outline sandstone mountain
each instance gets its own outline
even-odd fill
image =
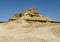
[[[10,18],[8,22],[0,23],[0,42],[60,42],[60,23],[53,20],[47,17],[42,15],[38,12],[37,13],[36,9],[31,8],[29,9],[28,9],[19,14],[14,14],[14,15],[11,19]]]
[[[27,20],[34,20],[47,21],[53,21],[53,20],[47,17],[40,14],[38,14],[40,13],[36,11],[36,9],[31,8],[27,10],[26,10],[19,14],[14,14],[14,16],[9,20],[13,20],[12,21],[20,18],[23,17],[25,18],[25,16]],[[28,17],[28,18],[27,19],[27,17]]]

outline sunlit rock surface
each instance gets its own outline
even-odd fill
[[[25,12],[22,12],[23,15],[20,15],[21,14],[17,15],[17,16],[15,15],[16,16],[15,18],[14,17],[7,22],[6,23],[0,23],[0,42],[60,42],[60,23],[55,23],[56,22],[50,19],[50,18],[47,18],[43,16],[43,17],[39,17],[42,16],[38,14],[36,15],[36,14],[35,15],[33,14],[33,17],[30,17],[31,14],[29,15],[29,14],[27,14],[27,13],[33,13],[33,12],[38,13],[35,11],[32,10],[33,12],[30,12],[31,10],[29,10],[28,12],[26,11]],[[25,16],[28,15],[28,16]],[[27,13],[26,12],[27,12]],[[52,23],[53,22],[53,23]]]

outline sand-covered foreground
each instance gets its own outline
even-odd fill
[[[42,24],[37,24],[33,25],[35,24],[32,25],[24,22],[21,24],[20,25],[21,22],[16,23],[18,22],[9,22],[7,23],[0,24],[0,42],[60,42],[60,25],[54,24],[56,25],[52,24],[54,25],[50,24],[50,25],[45,24],[48,25],[44,27],[44,25],[42,26],[38,26]]]

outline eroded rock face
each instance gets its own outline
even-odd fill
[[[31,9],[27,10],[23,12],[22,13],[17,15],[16,13],[13,18],[9,21],[5,23],[1,24],[0,25],[0,42],[60,42],[60,24],[56,23],[53,23],[49,22],[49,21],[53,21],[51,19],[44,17],[46,16],[38,15],[40,14],[36,11],[34,10],[36,9]],[[46,20],[47,22],[46,24]],[[48,21],[47,20],[48,20],[50,20]]]
[[[38,10],[31,8],[29,9],[28,9],[19,14],[14,14],[14,16],[10,19],[8,20],[10,21],[14,21],[22,17],[25,17],[23,18],[28,17],[24,20],[31,20],[34,19],[32,20],[43,21],[47,21],[45,22],[49,21],[48,22],[54,21],[53,20],[47,17],[40,14],[38,14],[40,13],[36,11]]]

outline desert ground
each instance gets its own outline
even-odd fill
[[[0,24],[0,42],[60,42],[60,24],[54,23],[50,24],[52,23],[47,24],[49,23],[44,23],[46,24],[42,23],[38,24],[40,23],[31,23],[33,24],[24,22],[22,23],[23,22],[13,21],[13,22],[9,22]]]

